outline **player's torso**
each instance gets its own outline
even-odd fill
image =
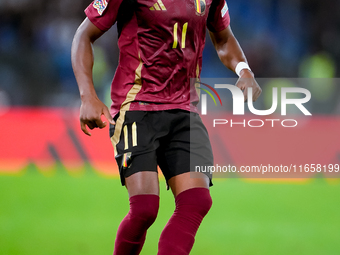
[[[130,23],[122,31],[120,41],[121,55],[120,60],[127,59],[131,52],[137,57],[139,62],[143,65],[139,69],[137,64],[134,60],[132,68],[137,71],[135,77],[141,76],[141,87],[134,99],[135,103],[131,105],[130,109],[163,109],[171,107],[179,108],[174,105],[186,105],[184,109],[188,109],[190,101],[190,78],[194,78],[198,76],[200,71],[202,59],[202,53],[205,42],[206,26],[209,10],[212,0],[137,0],[137,6],[134,17]],[[123,74],[127,72],[122,71],[124,64],[130,65],[131,61],[119,61],[122,67],[117,69]],[[144,106],[139,105],[142,102],[148,105],[155,103],[158,107]],[[135,33],[135,39],[131,37],[131,33]],[[173,106],[165,106],[165,104],[170,104]],[[116,96],[113,90],[113,98]],[[159,104],[163,104],[162,108]]]

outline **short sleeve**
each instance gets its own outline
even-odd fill
[[[230,24],[230,19],[228,6],[225,0],[213,0],[213,1],[210,8],[208,17],[207,21],[207,25],[208,29],[212,32],[219,32],[223,30],[229,26]]]
[[[118,13],[119,8],[123,0],[95,0],[85,9],[85,13],[86,15],[92,23],[102,31],[106,31],[114,25],[117,19]]]

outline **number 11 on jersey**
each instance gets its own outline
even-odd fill
[[[182,30],[181,43],[181,48],[185,48],[186,33],[187,31],[188,22],[186,22],[183,26]],[[178,35],[177,31],[178,29],[178,25],[177,21],[174,25],[173,35],[174,39],[174,40],[172,48],[177,48],[178,42]]]

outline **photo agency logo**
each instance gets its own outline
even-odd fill
[[[199,86],[196,87],[207,94],[201,94],[200,98],[201,106],[201,115],[208,115],[207,93],[212,99],[217,107],[217,102],[213,94],[217,97],[222,107],[223,106],[222,99],[216,89],[225,89],[231,92],[233,103],[233,116],[245,116],[245,105],[247,104],[250,113],[257,116],[268,116],[274,114],[277,110],[279,106],[279,97],[278,92],[280,88],[281,95],[280,115],[286,117],[287,115],[287,106],[292,105],[296,107],[305,116],[313,116],[304,104],[308,103],[311,99],[311,95],[310,91],[304,88],[296,87],[283,87],[279,88],[275,87],[272,88],[272,104],[269,109],[263,110],[255,109],[253,100],[248,100],[245,104],[245,98],[242,90],[234,85],[226,84],[215,84],[214,87],[202,82],[198,82]],[[262,127],[269,124],[273,127],[278,124],[284,127],[296,127],[299,122],[295,119],[291,119],[265,118],[260,118],[247,120],[245,119],[241,122],[238,120],[237,122],[232,119],[213,119],[213,127],[220,125],[227,125],[231,127],[239,126],[257,128]],[[252,88],[248,88],[247,93],[247,98],[252,98]],[[289,94],[293,93],[300,98],[289,98]]]

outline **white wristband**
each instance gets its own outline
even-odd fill
[[[239,62],[236,67],[235,69],[235,73],[240,77],[240,73],[243,69],[247,69],[251,71],[251,70],[249,66],[246,62]]]

